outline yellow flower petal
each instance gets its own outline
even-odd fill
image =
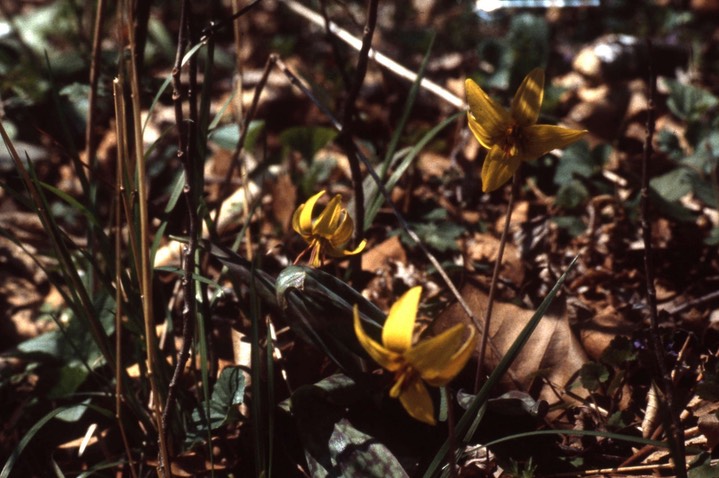
[[[422,289],[419,285],[409,290],[392,305],[382,331],[382,340],[384,347],[394,352],[401,354],[410,349],[412,342],[413,331]]]
[[[343,211],[341,204],[341,195],[336,194],[329,202],[313,224],[313,233],[329,239],[335,232],[339,223],[340,217]]]
[[[340,220],[332,235],[329,238],[330,242],[333,247],[338,247],[348,242],[351,237],[354,230],[354,224],[352,219],[347,211],[343,209]]]
[[[365,248],[367,241],[363,240],[354,250],[348,250],[341,248],[336,248],[330,244],[326,251],[327,255],[331,257],[336,257],[336,258],[348,256],[357,254]]]
[[[420,375],[422,379],[432,386],[444,386],[450,381],[463,369],[475,348],[478,337],[474,328],[469,328],[463,324],[458,324],[433,338],[422,341],[405,354],[404,358]]]
[[[417,379],[412,381],[411,383],[407,383],[399,397],[401,403],[410,416],[418,420],[431,425],[435,425],[436,423],[433,404],[427,388],[421,380]]]
[[[520,127],[524,127],[535,124],[537,122],[543,99],[544,87],[544,71],[540,68],[534,68],[524,79],[522,83],[516,92],[511,105],[511,116]]]
[[[366,335],[362,326],[357,305],[355,305],[353,310],[354,316],[354,327],[355,333],[360,344],[375,362],[384,368],[393,372],[399,369],[401,364],[401,359],[400,355],[387,349]]]
[[[510,114],[503,108],[486,94],[483,89],[471,79],[467,79],[465,83],[467,99],[469,106],[468,117],[470,128],[477,139],[485,148],[489,149],[493,146],[505,136],[506,132],[512,121]]]
[[[294,229],[300,234],[304,236],[313,234],[313,226],[312,213],[316,203],[321,196],[325,194],[325,190],[322,190],[308,199],[303,205],[301,205],[295,213],[299,216],[296,222],[298,227]],[[293,219],[293,228],[295,223],[294,218]]]
[[[578,130],[570,129],[558,126],[546,125],[534,125],[523,129],[523,145],[522,156],[528,159],[535,159],[554,149],[562,148],[582,138],[588,132],[585,130]]]
[[[481,174],[483,192],[490,192],[496,190],[509,180],[519,167],[521,156],[508,156],[501,147],[496,146],[489,151],[485,157]]]
[[[305,234],[301,227],[300,222],[300,217],[303,210],[306,204],[301,204],[295,211],[293,214],[291,223],[293,230],[299,234],[304,237]]]

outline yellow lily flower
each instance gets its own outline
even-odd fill
[[[536,125],[541,107],[544,90],[544,70],[537,67],[527,75],[516,92],[509,112],[492,99],[471,79],[466,79],[466,93],[469,106],[468,121],[471,131],[482,146],[489,150],[485,158],[481,175],[483,192],[490,192],[497,189],[510,179],[519,167],[521,161],[532,160],[540,157],[551,150],[564,147],[576,141],[586,134],[586,130],[577,130],[549,125]]]
[[[311,249],[310,266],[319,267],[325,256],[336,257],[342,257],[359,253],[363,250],[366,244],[365,239],[353,250],[348,250],[343,247],[350,239],[354,229],[354,223],[346,209],[341,206],[341,195],[335,195],[316,219],[312,219],[312,213],[315,205],[319,198],[325,194],[323,190],[308,199],[306,203],[300,205],[294,213],[292,219],[292,227],[308,244],[308,248],[299,255],[298,260],[306,251]]]
[[[409,290],[391,307],[382,332],[382,345],[367,335],[362,328],[357,305],[354,309],[354,329],[359,342],[373,360],[389,371],[394,373],[395,381],[390,391],[390,396],[399,400],[411,417],[431,425],[436,423],[433,404],[425,383],[437,387],[446,385],[463,369],[476,345],[477,335],[473,327],[469,329],[469,337],[464,340],[466,325],[458,324],[436,336],[413,345],[412,338],[422,288],[418,286]]]

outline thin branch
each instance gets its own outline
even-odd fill
[[[189,19],[187,15],[189,7],[189,0],[182,0],[181,7],[177,49],[174,67],[172,71],[173,98],[176,125],[178,130],[178,145],[177,156],[183,165],[185,172],[185,182],[184,195],[188,211],[188,243],[183,248],[183,275],[182,280],[184,303],[182,314],[183,320],[183,328],[182,343],[172,377],[168,387],[168,391],[162,418],[164,433],[169,434],[169,416],[175,404],[179,379],[188,359],[194,325],[195,297],[193,274],[195,266],[194,259],[194,251],[196,247],[196,209],[194,205],[193,196],[194,171],[192,167],[190,157],[192,152],[190,137],[192,131],[185,123],[183,109],[183,86],[181,80],[181,63],[188,43]],[[171,463],[165,463],[165,468],[169,470]]]
[[[338,140],[347,153],[354,188],[355,222],[355,227],[353,231],[353,245],[360,244],[364,231],[364,198],[363,181],[361,167],[357,157],[357,149],[352,139],[353,123],[357,100],[366,74],[368,62],[368,56],[371,45],[377,18],[378,0],[369,0],[366,23],[363,36],[362,46],[359,52],[355,77],[350,90],[346,98],[342,112],[342,126]],[[361,257],[357,255],[351,259],[354,273],[359,273],[361,268]]]
[[[705,295],[676,306],[673,308],[666,311],[670,315],[675,315],[685,311],[689,309],[703,304],[709,302],[719,299],[719,291],[715,291]]]
[[[89,166],[90,175],[92,172],[95,161],[96,141],[93,131],[95,120],[97,88],[98,86],[98,74],[100,63],[101,29],[104,22],[105,0],[98,0],[93,35],[89,82],[88,108],[86,130],[85,134],[86,140],[85,144],[86,160]]]
[[[261,2],[263,0],[256,0],[236,12],[230,17],[221,21],[214,22],[209,26],[202,31],[201,37],[200,41],[205,41],[208,37],[213,35],[234,21],[247,13]]]
[[[648,165],[653,153],[652,142],[655,128],[654,107],[655,83],[656,79],[651,68],[651,62],[649,62],[649,85],[646,130],[642,161],[641,213],[641,224],[644,247],[644,258],[647,300],[650,322],[650,340],[653,353],[654,365],[654,378],[662,393],[667,413],[663,414],[668,434],[668,438],[677,476],[683,478],[687,477],[684,438],[684,432],[675,405],[673,384],[664,362],[664,356],[662,342],[659,330],[653,261],[652,254],[651,225],[649,219],[649,180]],[[651,58],[652,51],[651,42],[648,41],[648,58]]]
[[[369,49],[368,57],[382,66],[388,69],[400,77],[412,82],[416,81],[417,74],[383,54],[373,49]],[[420,86],[456,108],[467,108],[464,100],[458,97],[438,84],[422,77]],[[284,0],[284,4],[292,11],[307,19],[319,27],[323,27],[324,23],[323,17],[295,0]],[[360,50],[362,46],[361,41],[350,33],[331,21],[330,24],[330,30],[340,39],[356,50]]]

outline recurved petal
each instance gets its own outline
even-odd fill
[[[535,159],[554,149],[562,148],[582,138],[588,132],[585,130],[578,130],[550,125],[534,125],[523,129],[523,146],[521,154],[524,159]]]
[[[341,217],[335,230],[329,238],[329,240],[333,247],[338,247],[348,242],[351,237],[354,230],[354,224],[352,219],[347,211],[344,208],[341,212]]]
[[[436,423],[433,404],[427,388],[421,380],[418,379],[406,384],[402,392],[399,397],[401,403],[410,416],[429,425],[435,425]]]
[[[308,235],[312,234],[313,227],[312,214],[315,204],[321,196],[325,194],[325,190],[322,190],[311,197],[302,205],[296,210],[295,215],[298,217],[296,221],[293,214],[293,227],[300,235]]]
[[[522,83],[516,92],[511,105],[511,114],[518,125],[524,127],[535,124],[537,121],[543,100],[544,86],[544,70],[540,68],[534,68],[524,79]]]
[[[300,217],[303,210],[305,208],[305,204],[300,204],[293,214],[291,223],[293,230],[304,237],[306,234],[306,232],[302,230],[300,223]]]
[[[387,370],[394,372],[399,368],[400,362],[400,356],[384,347],[372,339],[364,332],[359,315],[358,307],[356,304],[353,309],[354,317],[354,327],[355,333],[360,344],[375,362]]]
[[[382,340],[384,347],[396,353],[401,354],[410,349],[412,342],[413,331],[422,289],[420,285],[410,289],[393,304],[384,325],[382,333]]]
[[[471,79],[467,79],[465,83],[467,99],[469,105],[468,122],[471,130],[482,146],[489,149],[500,139],[505,135],[511,120],[511,116],[507,111],[484,92],[485,91]]]
[[[314,224],[313,232],[326,238],[330,238],[336,231],[343,212],[345,212],[341,205],[341,195],[337,194],[331,199],[317,219]]]
[[[471,355],[476,343],[476,333],[474,328],[469,328],[469,335],[465,324],[458,324],[432,338],[422,341],[403,355],[405,359],[420,375],[429,384],[435,386],[442,386],[454,378],[462,369]]]
[[[481,174],[483,192],[490,192],[496,190],[508,181],[519,167],[521,157],[515,155],[510,157],[500,146],[496,146],[489,151],[485,157]]]
[[[335,247],[330,244],[326,251],[327,255],[331,257],[343,257],[357,254],[361,252],[365,248],[367,241],[363,240],[356,248],[352,250],[348,250],[341,247]]]

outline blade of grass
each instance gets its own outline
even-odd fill
[[[380,173],[380,177],[384,179],[389,169],[389,166],[396,152],[400,139],[410,115],[420,88],[421,81],[424,76],[437,33],[433,32],[428,46],[419,69],[409,91],[407,99],[404,106],[402,114],[396,126],[387,148],[384,161]]]
[[[456,120],[464,112],[457,112],[435,126],[422,137],[406,154],[388,179],[384,187],[387,191],[391,191],[398,182],[414,160],[429,142],[441,131]],[[366,219],[365,223],[367,227],[372,224],[384,200],[373,178],[369,177],[366,182],[366,186],[368,191],[368,201],[369,205],[366,211]]]
[[[49,205],[35,174],[32,162],[28,161],[28,170],[20,159],[3,125],[0,122],[0,133],[21,177],[33,200],[35,211],[48,235],[55,253],[60,262],[62,273],[66,279],[72,299],[68,304],[76,314],[89,328],[108,365],[114,370],[114,355],[111,350],[108,337],[94,312],[94,308],[85,286],[74,264],[70,253],[62,237],[62,233],[50,213]]]
[[[610,432],[591,430],[536,430],[538,431],[525,432],[506,436],[487,443],[484,446],[488,448],[498,444],[514,440],[536,436],[560,435],[558,436],[588,436],[604,438],[631,443],[635,443],[643,445],[648,445],[660,448],[668,448],[667,443],[635,436],[626,435]]]

